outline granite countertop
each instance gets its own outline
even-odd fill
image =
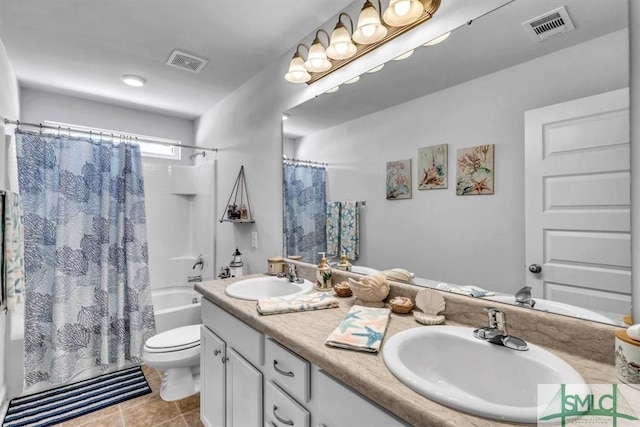
[[[443,406],[424,397],[410,389],[393,376],[384,363],[381,352],[374,354],[330,347],[323,344],[326,338],[342,320],[353,304],[353,298],[339,298],[340,308],[263,316],[257,313],[255,301],[238,300],[227,296],[224,291],[229,284],[242,279],[264,276],[259,274],[244,277],[196,283],[195,289],[207,299],[261,332],[269,336],[405,421],[411,425],[448,426],[493,426],[497,424],[510,424],[471,415]],[[557,350],[548,350],[571,364],[583,377],[587,383],[617,383],[614,366]],[[411,314],[406,315],[391,313],[391,318],[382,345],[383,352],[386,340],[400,331],[416,327],[426,327],[415,322]],[[469,355],[471,362],[474,355]]]

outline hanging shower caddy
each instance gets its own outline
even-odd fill
[[[246,183],[244,171],[244,166],[241,166],[239,173],[229,198],[224,212],[218,222],[251,223],[255,222],[251,210]]]

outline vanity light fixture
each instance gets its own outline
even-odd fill
[[[406,52],[392,59],[395,61],[398,61],[403,60],[409,57],[413,54],[414,50],[413,49],[411,50]]]
[[[304,67],[310,72],[323,72],[328,70],[332,67],[332,63],[328,59],[324,45],[319,38],[319,34],[324,33],[327,38],[327,46],[330,42],[329,34],[325,30],[319,29],[316,33],[315,38],[309,50],[307,59],[304,63]]]
[[[338,86],[336,86],[324,92],[327,94],[329,94],[334,93],[338,91],[340,87]]]
[[[387,28],[382,24],[380,15],[381,13],[381,2],[378,0],[378,8],[377,10],[369,0],[366,0],[360,13],[356,30],[353,35],[353,40],[357,43],[365,45],[373,44],[383,39],[387,34]]]
[[[290,63],[288,72],[284,75],[286,80],[292,83],[303,83],[308,82],[311,78],[311,76],[305,67],[305,62],[300,52],[300,47],[305,47],[309,52],[309,48],[304,44],[300,42],[297,47],[293,57]]]
[[[428,5],[423,4],[423,2],[416,0],[390,0],[389,6],[385,11],[383,15],[384,22],[389,25],[394,27],[398,27],[411,24],[417,20],[423,12],[426,6],[430,6],[431,1],[428,1]]]
[[[358,82],[360,80],[360,76],[358,75],[344,82],[344,84],[352,84]]]
[[[126,74],[121,76],[121,80],[126,84],[130,86],[137,87],[141,87],[145,85],[147,80],[142,77],[135,75]]]
[[[431,19],[440,6],[442,0],[390,0],[387,9],[383,12],[381,0],[377,0],[377,9],[372,0],[365,0],[354,30],[354,22],[350,15],[344,12],[340,13],[331,35],[323,29],[318,29],[310,48],[303,43],[298,44],[290,63],[288,71],[285,75],[286,80],[293,83],[306,83],[310,84],[335,71],[400,35]],[[305,47],[308,51],[305,59],[302,53],[300,47]],[[382,65],[368,71],[374,72],[380,69]],[[322,33],[326,38],[326,42],[320,37]],[[351,27],[347,27],[347,21]]]
[[[326,53],[329,58],[338,60],[350,58],[356,54],[357,48],[351,39],[351,35],[354,31],[353,22],[350,16],[344,12],[339,15],[337,23],[331,35],[330,43],[326,50]],[[343,16],[347,17],[350,23],[351,28],[351,32],[349,32],[341,20]]]
[[[451,32],[448,32],[427,42],[422,45],[426,47],[427,47],[436,45],[444,41],[450,36]]]

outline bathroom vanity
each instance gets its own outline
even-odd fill
[[[412,315],[392,314],[380,353],[372,354],[329,347],[324,344],[325,339],[344,317],[353,304],[353,298],[341,298],[340,308],[263,316],[257,314],[255,302],[231,298],[224,293],[227,285],[244,278],[234,278],[200,283],[195,288],[205,297],[202,302],[202,367],[201,420],[207,426],[342,426],[456,425],[491,426],[504,423],[467,414],[436,403],[411,390],[392,375],[383,361],[384,344],[391,336],[409,328],[424,327],[415,322]],[[579,349],[580,345],[565,345],[565,350],[545,347],[573,366],[588,383],[617,383],[613,363],[613,331],[610,358],[608,346],[601,357],[588,358]],[[475,327],[484,325],[486,315],[481,311],[486,302],[453,295],[445,295],[447,302],[447,324],[464,324]],[[512,327],[523,339],[541,341],[545,331],[533,330],[528,334],[518,330],[521,324],[545,326],[545,322],[525,318],[517,322],[516,316],[528,316],[527,309],[508,308]],[[615,328],[607,325],[592,324],[597,333],[606,336]],[[573,319],[553,315],[553,321],[572,323]],[[407,292],[407,285],[392,284],[392,290]],[[562,341],[573,341],[571,334],[562,334],[557,338]],[[587,345],[602,347],[602,339]],[[473,364],[473,355],[469,355],[469,362]]]

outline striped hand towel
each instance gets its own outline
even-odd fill
[[[257,310],[260,314],[265,315],[286,313],[317,310],[323,309],[336,308],[339,306],[339,301],[327,293],[319,292],[295,295],[288,296],[264,298],[257,301]]]
[[[390,309],[386,308],[375,308],[356,305],[351,308],[349,312],[339,325],[329,336],[324,343],[329,346],[338,347],[353,350],[371,352],[378,352],[389,321]]]

